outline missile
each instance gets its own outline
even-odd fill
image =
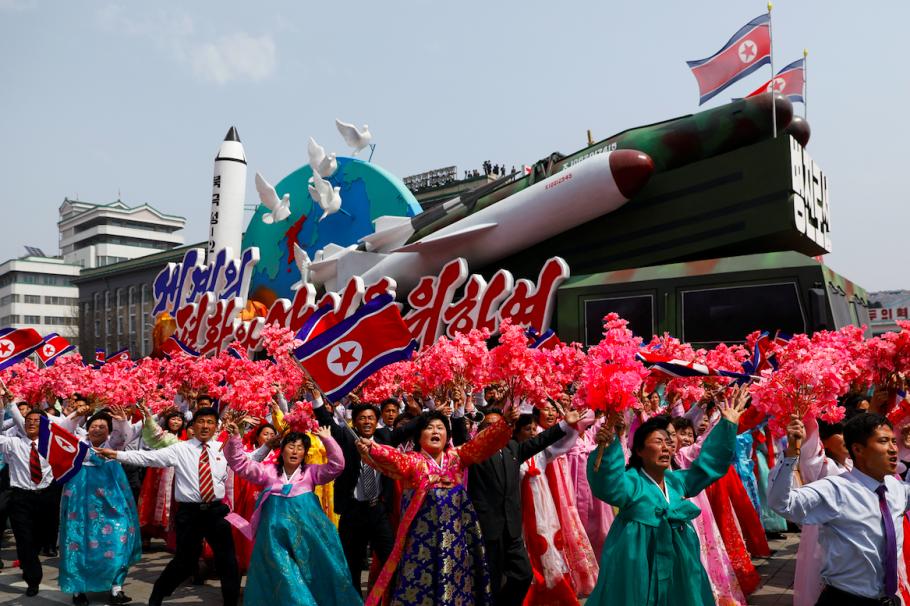
[[[427,235],[415,240],[413,235],[422,222],[421,215],[411,218],[385,218],[377,223],[377,232],[365,238],[358,247],[325,247],[322,258],[310,265],[310,279],[332,291],[357,274],[368,284],[387,276],[395,279],[400,289],[410,290],[422,276],[436,274],[445,263],[456,257],[464,257],[470,266],[481,267],[527,248],[574,227],[614,211],[626,203],[646,184],[654,169],[653,160],[646,154],[632,150],[620,150],[596,155]],[[450,200],[449,205],[463,203]]]
[[[213,191],[211,205],[209,241],[207,247],[207,258],[210,262],[221,249],[230,248],[233,254],[239,254],[241,250],[247,165],[244,150],[236,129],[232,126],[225,137],[217,152],[214,163]]]

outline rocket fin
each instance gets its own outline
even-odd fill
[[[410,217],[388,216],[381,216],[374,221],[376,231],[360,239],[359,242],[365,244],[368,251],[393,249],[403,245],[414,232]]]
[[[441,247],[445,248],[457,242],[468,240],[496,227],[499,223],[484,223],[464,228],[455,232],[438,236],[430,235],[420,240],[396,249],[392,252],[428,252],[434,249]]]

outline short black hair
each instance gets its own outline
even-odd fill
[[[637,451],[643,448],[648,437],[656,431],[662,431],[666,433],[667,428],[670,424],[670,419],[666,416],[661,415],[650,418],[639,426],[635,431],[628,464],[629,468],[641,469],[643,465],[643,461]]]
[[[86,428],[90,427],[94,421],[99,420],[105,421],[108,428],[109,432],[113,432],[112,416],[106,411],[103,410],[96,413],[89,418],[86,423]]]
[[[844,439],[847,450],[851,457],[855,457],[852,448],[856,444],[860,444],[865,445],[870,437],[875,433],[878,428],[885,426],[893,429],[892,423],[885,417],[876,413],[863,413],[855,416],[844,424]]]
[[[417,417],[414,428],[413,441],[415,451],[421,451],[420,438],[422,433],[428,426],[431,421],[438,420],[442,422],[446,431],[446,445],[451,435],[451,427],[448,417],[438,410],[432,410],[423,413]]]
[[[217,410],[212,407],[204,407],[196,410],[193,417],[193,422],[194,424],[198,418],[209,416],[214,417],[217,423],[219,419],[219,415]]]
[[[832,423],[828,423],[818,418],[817,422],[819,427],[819,436],[821,440],[825,440],[835,435],[844,433],[844,422]]]
[[[397,399],[393,398],[388,398],[383,401],[380,405],[380,411],[384,411],[388,406],[393,405],[398,409],[400,409],[400,403]]]
[[[679,431],[686,429],[691,429],[694,433],[695,429],[692,422],[689,418],[685,417],[674,417],[671,422],[675,429]]]
[[[513,429],[513,437],[518,435],[521,430],[525,427],[536,421],[539,417],[538,409],[535,407],[534,411],[531,413],[520,414]]]
[[[360,414],[361,414],[365,411],[369,410],[373,411],[378,421],[381,415],[381,411],[376,405],[369,403],[359,403],[351,406],[351,417],[352,421],[356,421]]]
[[[23,415],[24,419],[34,414],[37,414],[44,417],[47,417],[47,413],[45,411],[35,407],[33,407]]]
[[[255,429],[255,437],[258,439],[264,429],[269,428],[273,431],[277,433],[277,429],[270,423],[264,423],[260,425]]]

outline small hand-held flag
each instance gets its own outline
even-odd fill
[[[417,343],[405,325],[391,295],[376,296],[348,317],[309,339],[294,352],[295,356],[329,400],[336,401],[358,386],[361,382],[381,368],[389,364],[408,359],[417,348]]]
[[[45,341],[36,330],[31,328],[22,328],[16,329],[8,327],[0,329],[0,370],[7,368],[23,360]]]
[[[44,337],[43,342],[36,350],[38,356],[46,367],[52,366],[61,356],[74,350],[76,348],[67,339],[55,333],[50,333]]]
[[[761,67],[771,62],[770,14],[763,14],[749,22],[733,35],[723,47],[713,55],[704,59],[687,62],[698,83],[700,96],[699,105],[703,104],[728,87]]]
[[[128,346],[106,357],[106,363],[124,361],[130,361],[131,358]]]
[[[193,349],[177,338],[172,335],[161,344],[160,351],[169,359],[170,359],[177,355],[186,355],[192,357],[197,357],[201,354]]]
[[[50,464],[55,481],[61,484],[70,480],[78,473],[89,450],[89,446],[58,425],[50,422],[46,416],[41,416],[40,421],[38,447],[38,453]]]

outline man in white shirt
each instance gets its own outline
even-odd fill
[[[54,509],[59,507],[59,501],[55,504],[54,499],[59,497],[57,492],[52,489],[53,475],[47,462],[37,451],[41,417],[46,415],[43,411],[31,410],[25,416],[24,435],[0,435],[0,449],[10,468],[10,499],[8,512],[16,542],[17,553],[23,578],[27,585],[26,595],[30,597],[36,595],[43,575],[38,552],[47,540],[47,530]]]
[[[201,553],[203,537],[208,542],[214,553],[216,566],[220,574],[223,602],[227,606],[235,606],[238,602],[240,582],[230,524],[224,519],[230,510],[223,501],[227,476],[227,463],[222,451],[222,444],[212,439],[218,428],[218,414],[213,408],[200,408],[195,413],[193,427],[196,437],[159,450],[145,451],[117,451],[109,449],[99,449],[99,454],[123,462],[151,467],[173,467],[175,471],[175,498],[178,504],[175,520],[176,528],[176,554],[156,582],[149,600],[149,606],[159,606],[181,583],[192,575]]]
[[[897,443],[889,420],[877,414],[862,413],[844,424],[844,439],[854,463],[854,469],[841,475],[829,476],[798,488],[793,473],[799,454],[798,445],[806,434],[801,422],[797,421],[788,426],[788,445],[785,458],[770,472],[767,504],[776,512],[795,523],[819,525],[819,541],[824,553],[821,575],[825,585],[817,604],[821,606],[862,605],[898,605],[898,580],[897,565],[898,551],[903,543],[902,515],[910,508],[910,487],[895,477],[898,459]]]

